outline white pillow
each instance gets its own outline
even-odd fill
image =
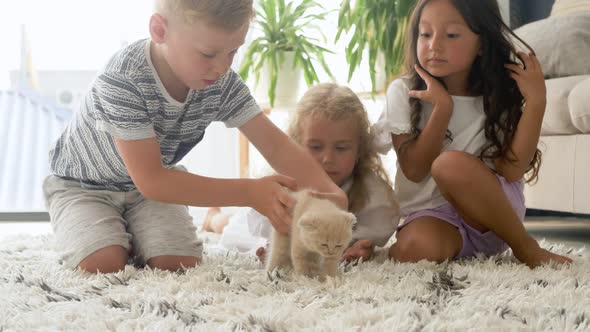
[[[590,63],[589,59],[590,51],[590,12],[576,15],[551,17],[530,23],[515,30],[515,33],[533,48],[541,64],[546,78],[551,78],[578,75],[590,74]]]
[[[541,131],[541,135],[562,135],[577,134],[582,133],[573,122],[569,104],[569,98],[572,91],[579,83],[589,78],[590,76],[586,75],[574,76],[550,79],[546,79],[547,96],[546,94],[547,101],[546,108]]]
[[[579,13],[585,11],[590,12],[590,0],[556,0],[552,8],[550,16],[565,16]]]
[[[587,79],[577,84],[571,92],[568,98],[568,103],[571,115],[571,119],[574,126],[583,134],[590,134],[590,107],[587,105],[590,105],[590,76]]]

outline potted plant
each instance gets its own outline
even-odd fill
[[[257,38],[248,46],[239,70],[240,76],[246,81],[251,73],[255,74],[257,85],[262,72],[264,81],[268,86],[267,92],[270,106],[274,106],[277,93],[277,84],[280,76],[282,82],[293,86],[286,88],[287,94],[296,100],[299,81],[302,72],[308,86],[319,81],[317,73],[313,63],[317,61],[328,75],[332,75],[324,59],[323,53],[331,51],[319,45],[319,39],[309,36],[310,28],[319,32],[319,34],[325,41],[325,37],[321,31],[314,23],[324,20],[327,14],[319,3],[314,0],[304,0],[288,3],[284,0],[259,0],[256,20],[253,26],[262,32],[261,36]],[[286,76],[290,71],[293,77]]]
[[[351,7],[351,0],[342,0],[338,20],[338,31],[336,37],[337,42],[340,38],[343,32],[347,33],[352,29],[352,33],[346,47],[346,59],[349,65],[348,81],[360,65],[365,49],[368,53],[368,62],[372,88],[373,93],[382,88],[377,86],[376,74],[382,69],[387,81],[399,74],[403,63],[406,31],[411,13],[417,1],[413,0],[355,0]]]

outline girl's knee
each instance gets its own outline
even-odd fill
[[[402,263],[409,262],[417,262],[425,258],[423,252],[423,247],[419,240],[412,238],[408,238],[398,237],[398,240],[390,247],[389,252],[389,257],[394,260]]]
[[[148,264],[151,268],[156,269],[165,270],[174,272],[185,268],[191,268],[197,266],[200,262],[200,257],[184,256],[157,256],[148,260]]]
[[[431,166],[431,174],[439,186],[446,184],[453,184],[462,181],[467,181],[469,178],[469,167],[466,167],[469,163],[474,161],[474,157],[462,151],[444,151],[434,160]]]
[[[128,260],[128,254],[126,249],[118,245],[111,246],[100,249],[83,259],[78,266],[82,270],[93,273],[114,273],[123,270]]]
[[[407,227],[403,229],[402,228],[402,232],[398,233],[397,239],[395,243],[391,246],[389,250],[389,254],[390,258],[400,262],[414,262],[418,261],[416,253],[416,249],[422,246],[421,244],[421,240],[415,233],[413,228],[405,226]]]
[[[410,231],[403,235],[398,236],[397,242],[389,249],[389,257],[395,261],[404,262],[417,262],[422,260],[426,260],[440,263],[454,257],[455,253],[448,250],[439,241],[424,234]]]

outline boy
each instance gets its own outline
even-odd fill
[[[197,239],[194,226],[186,205],[203,206],[251,206],[269,218],[278,231],[287,232],[289,219],[287,210],[295,204],[284,188],[311,187],[329,194],[344,209],[347,205],[346,196],[330,179],[309,155],[276,127],[265,117],[236,73],[229,69],[236,51],[244,42],[254,12],[251,0],[157,0],[156,10],[149,21],[150,39],[133,43],[116,54],[95,81],[80,109],[50,152],[51,175],[45,180],[44,191],[52,225],[65,266],[92,272],[110,273],[124,269],[131,247],[137,259],[153,268],[176,270],[182,267],[193,267],[200,262],[202,243]],[[191,174],[176,165],[202,138],[206,128],[212,121],[222,121],[229,127],[238,127],[262,154],[280,175],[256,179],[215,179]]]

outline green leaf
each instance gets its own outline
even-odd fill
[[[255,74],[257,82],[264,67],[268,68],[270,77],[268,96],[273,107],[276,95],[276,87],[281,63],[285,62],[284,52],[291,51],[295,52],[292,66],[302,69],[306,81],[308,85],[319,81],[313,61],[318,61],[323,70],[332,78],[332,74],[324,59],[324,53],[334,53],[325,46],[326,38],[317,22],[325,21],[328,12],[324,10],[320,2],[315,0],[258,0],[257,18],[252,27],[261,31],[262,35],[249,45],[245,53],[245,57],[239,69],[240,75],[246,79],[251,75]],[[308,31],[316,31],[320,33],[321,39],[311,37]]]
[[[396,5],[396,14],[398,18],[405,18],[410,16],[415,6],[416,2],[416,0],[397,0]]]
[[[270,78],[271,82],[270,82],[268,94],[269,96],[270,106],[273,108],[276,95],[276,86],[278,78],[278,65],[276,57],[277,56],[276,52],[272,58],[271,57],[271,62],[269,67],[270,73]]]
[[[342,37],[342,33],[352,31],[345,48],[345,53],[349,68],[348,80],[350,81],[355,70],[360,66],[364,51],[369,55],[368,68],[371,77],[372,91],[375,91],[376,54],[383,51],[386,61],[385,72],[388,78],[400,70],[403,57],[403,50],[405,42],[405,33],[411,13],[417,1],[413,0],[357,0],[352,8],[349,1],[344,0],[341,4],[338,18],[338,31],[336,41]]]

